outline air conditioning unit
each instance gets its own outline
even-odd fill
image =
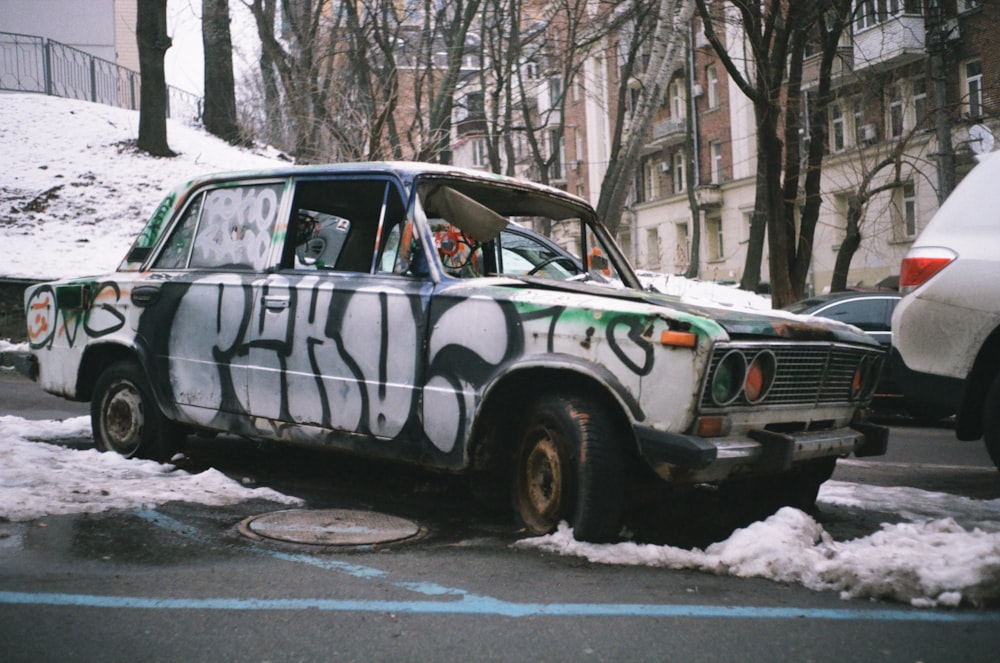
[[[875,142],[876,138],[876,130],[874,124],[866,124],[861,126],[860,131],[861,136],[862,140],[866,143],[871,143]]]

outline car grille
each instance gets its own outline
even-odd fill
[[[885,357],[882,348],[869,348],[832,343],[814,343],[798,342],[789,344],[759,343],[720,344],[714,347],[708,370],[701,394],[701,410],[705,410],[784,405],[822,405],[852,402],[852,387],[856,370],[867,356],[869,362],[875,362],[876,368],[869,375],[869,381],[875,382]],[[776,367],[773,385],[763,398],[751,404],[742,392],[731,403],[721,406],[713,401],[710,387],[722,359],[733,350],[743,353],[748,362],[759,352],[765,350],[774,354]]]

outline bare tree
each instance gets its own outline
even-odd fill
[[[202,34],[204,53],[204,76],[205,90],[203,120],[206,130],[228,142],[236,144],[241,140],[240,131],[237,121],[234,77],[228,0],[202,0]]]
[[[693,11],[691,0],[660,0],[647,7],[637,5],[634,29],[627,49],[625,62],[620,63],[623,74],[619,80],[617,109],[609,163],[602,185],[597,211],[614,234],[618,231],[626,199],[633,184],[642,146],[648,141],[649,130],[670,79],[683,63],[688,27]],[[637,79],[639,84],[638,92],[631,103],[627,103],[627,95]],[[648,61],[642,68],[638,64],[646,44],[649,44]]]
[[[279,85],[282,115],[289,126],[291,134],[285,147],[301,162],[312,162],[324,159],[324,117],[327,113],[327,105],[334,80],[333,72],[335,37],[341,14],[334,12],[330,0],[279,0],[284,32],[281,39],[275,33],[275,8],[269,0],[248,0],[246,4],[254,17],[263,53],[262,57],[274,71]],[[265,76],[265,92],[268,80]]]
[[[168,145],[166,121],[168,100],[164,68],[164,56],[171,43],[167,30],[166,0],[138,0],[136,32],[139,53],[141,86],[139,131],[137,147],[155,156],[176,156]]]
[[[741,287],[752,291],[759,286],[765,238],[768,243],[772,302],[779,307],[801,298],[812,254],[813,235],[819,211],[819,187],[825,137],[825,121],[811,122],[810,148],[805,176],[805,213],[796,224],[796,207],[802,199],[799,193],[801,176],[799,126],[801,99],[802,63],[807,44],[818,39],[823,53],[819,84],[820,91],[812,108],[816,118],[824,116],[829,98],[831,65],[838,41],[850,15],[850,2],[846,0],[766,0],[746,3],[732,0],[714,13],[705,0],[696,0],[706,35],[731,78],[752,103],[756,122],[757,167],[755,203]],[[728,14],[735,15],[737,25],[746,43],[725,45],[718,34],[717,25],[724,25]],[[738,65],[733,53],[745,50],[746,66]]]

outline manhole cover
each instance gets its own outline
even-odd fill
[[[363,545],[382,544],[401,541],[414,537],[420,532],[420,527],[413,521],[381,513],[355,510],[330,509],[326,510],[285,510],[253,517],[241,523],[241,531],[257,536],[286,542],[319,545]]]

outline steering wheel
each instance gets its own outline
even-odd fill
[[[560,261],[568,263],[574,272],[578,271],[574,262],[565,256],[556,255],[542,261],[527,272],[527,275],[532,276],[549,265]]]

